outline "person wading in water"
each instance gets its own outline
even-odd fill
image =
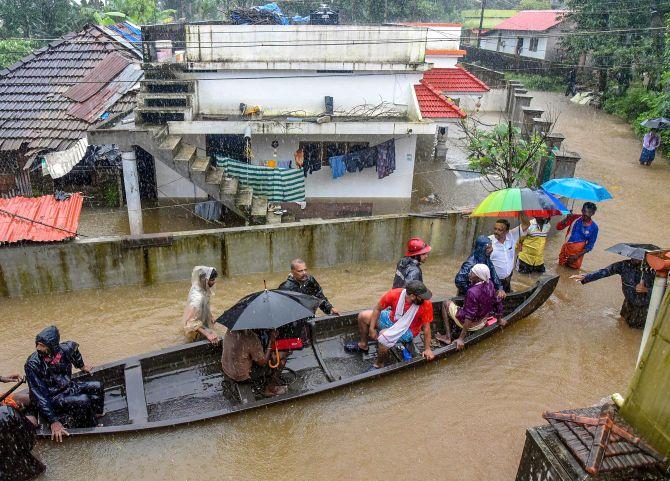
[[[405,255],[397,264],[394,278],[392,288],[404,288],[409,281],[415,280],[423,282],[421,264],[427,260],[431,247],[418,237],[413,237],[408,241]]]
[[[191,288],[188,295],[187,302],[182,321],[185,336],[188,342],[198,341],[207,339],[213,344],[219,344],[219,339],[218,335],[213,328],[214,322],[210,306],[210,300],[212,293],[212,289],[216,282],[218,275],[217,271],[213,267],[201,266],[195,266],[192,272],[191,283]]]
[[[598,233],[598,225],[591,219],[597,210],[596,205],[590,201],[583,204],[581,215],[571,214],[567,216],[557,224],[556,229],[561,230],[568,228],[566,235],[566,240],[563,245],[559,254],[559,265],[569,267],[573,269],[580,269],[581,267],[584,255],[592,250],[597,239]]]
[[[615,275],[621,275],[621,286],[624,296],[624,301],[620,311],[620,315],[630,327],[640,329],[644,327],[651,297],[651,291],[656,273],[645,263],[641,260],[635,259],[629,259],[614,263],[604,268],[589,274],[574,275],[569,278],[584,284]]]

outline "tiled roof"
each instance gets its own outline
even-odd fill
[[[426,81],[422,79],[419,84],[414,86],[422,117],[427,118],[462,118],[466,117],[466,113],[460,109]]]
[[[4,199],[0,197],[0,243],[12,243],[22,241],[49,242],[54,241],[61,241],[75,236],[77,229],[83,201],[81,194],[75,193],[65,200],[56,200],[52,194],[34,198],[18,197]]]
[[[473,92],[482,93],[491,90],[485,83],[459,65],[454,68],[434,68],[425,72],[423,79],[431,85],[441,92]]]
[[[67,35],[34,52],[15,64],[0,72],[0,151],[22,150],[29,159],[38,152],[65,150],[85,135],[87,130],[98,122],[103,113],[115,114],[132,109],[135,103],[135,92],[131,89],[141,78],[141,53],[138,48],[119,34],[103,27],[88,24],[81,32]],[[109,67],[113,67],[114,75],[110,75]]]
[[[544,31],[562,22],[565,11],[557,10],[526,10],[520,12],[514,16],[504,20],[492,28],[495,30],[508,30],[531,31]]]

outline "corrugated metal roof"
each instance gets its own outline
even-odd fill
[[[475,92],[482,93],[491,90],[487,85],[475,76],[460,66],[454,68],[434,68],[424,73],[423,79],[429,83],[439,91],[444,92]]]
[[[5,199],[0,199],[0,243],[12,243],[22,241],[44,242],[61,241],[75,236],[77,229],[83,201],[83,197],[78,193],[73,193],[67,200],[57,201],[53,195],[48,195],[34,198],[16,197]]]
[[[457,107],[454,103],[450,101],[431,85],[422,79],[419,85],[414,85],[415,91],[422,117],[427,118],[462,118],[466,117],[466,113]]]
[[[84,102],[102,89],[131,62],[127,58],[115,52],[111,52],[79,81],[81,83],[76,84],[63,93],[64,96],[77,102]]]
[[[121,35],[105,27],[87,25],[82,31],[68,35],[44,48],[38,50],[0,73],[0,150],[16,150],[22,147],[32,155],[44,151],[66,149],[83,136],[91,126],[100,121],[100,115],[105,112],[112,114],[124,112],[133,107],[136,93],[133,88],[142,76],[140,68],[141,52]],[[83,98],[83,102],[76,102],[64,94],[72,94],[73,89],[76,99]],[[100,65],[114,67],[110,70],[95,68]],[[132,71],[128,69],[129,65],[137,66]],[[124,81],[114,82],[122,76]]]
[[[506,30],[529,31],[544,31],[562,22],[565,11],[557,10],[525,10],[518,13],[514,16],[504,20],[493,28],[493,30]]]

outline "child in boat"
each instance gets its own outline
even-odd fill
[[[468,331],[475,331],[484,327],[491,316],[497,317],[499,323],[504,326],[505,322],[502,317],[503,313],[503,306],[502,301],[497,294],[496,289],[491,280],[491,273],[488,266],[484,264],[476,264],[471,269],[469,275],[469,281],[471,285],[466,294],[463,307],[459,307],[452,301],[442,305],[442,315],[447,327],[447,335],[436,334],[436,339],[447,344],[452,344],[451,334],[452,320],[460,330],[460,336],[454,341],[458,351],[464,347],[464,340]]]

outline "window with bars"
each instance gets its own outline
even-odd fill
[[[537,52],[538,48],[539,39],[536,37],[530,39],[529,47],[529,51],[536,52]]]

